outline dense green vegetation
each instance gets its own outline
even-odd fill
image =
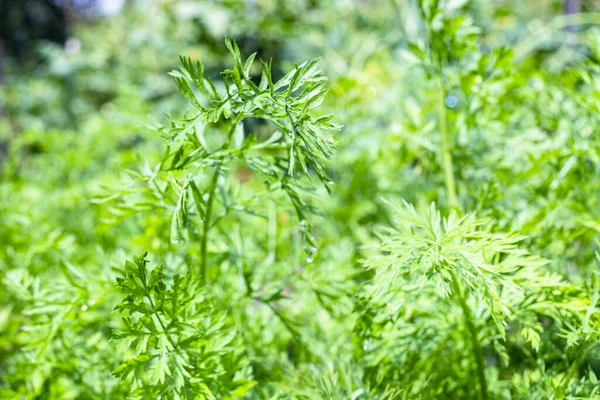
[[[118,16],[72,25],[68,45],[38,43],[39,62],[8,61],[2,94],[0,135],[0,399],[566,399],[600,398],[600,31],[594,5],[583,2],[584,13],[563,16],[562,2],[490,2],[482,0],[358,1],[297,0],[245,1],[163,1],[128,5]]]

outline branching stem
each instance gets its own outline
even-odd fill
[[[165,325],[160,316],[157,312],[157,308],[149,291],[146,281],[142,280],[143,285],[145,289],[145,295],[148,300],[153,311],[156,315],[156,319],[159,323],[162,329],[163,333],[173,348],[173,350],[177,350],[177,344],[172,339]]]
[[[576,355],[574,360],[569,370],[565,376],[562,380],[560,385],[557,389],[555,395],[555,400],[564,399],[564,394],[567,389],[570,382],[575,374],[579,368],[582,359],[584,354],[585,343],[582,343],[579,348]]]
[[[466,301],[466,293],[463,291],[456,275],[451,270],[450,274],[451,274],[454,296],[463,312],[466,327],[469,332],[472,352],[477,366],[477,376],[479,381],[480,397],[481,400],[489,400],[487,381],[485,375],[485,371],[486,365],[477,330],[474,323],[474,318],[471,310]]]
[[[209,196],[207,202],[205,216],[203,226],[203,231],[201,239],[201,257],[200,280],[202,285],[206,284],[207,260],[207,251],[208,237],[211,226],[211,222],[214,199],[218,182],[219,174],[219,167],[217,167],[211,180],[208,190]],[[243,119],[243,115],[241,112],[233,122],[228,134],[225,142],[219,151],[226,149],[230,146],[233,135],[239,123]]]

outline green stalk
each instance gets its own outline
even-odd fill
[[[201,241],[201,255],[200,278],[202,285],[206,284],[207,256],[207,249],[208,237],[212,222],[212,213],[214,200],[219,176],[219,170],[217,166],[208,189],[209,195],[207,202],[206,210],[203,227],[203,231]],[[240,113],[233,122],[225,142],[219,151],[226,150],[229,146],[238,124],[243,118],[243,114]]]
[[[212,209],[213,201],[216,190],[219,175],[219,171],[215,170],[209,189],[209,194],[203,227],[203,232],[201,240],[201,274],[200,278],[203,285],[206,283],[207,255],[207,240],[210,228],[211,223]]]
[[[582,343],[579,348],[576,355],[575,359],[572,364],[569,370],[565,376],[562,380],[560,385],[557,389],[555,395],[556,393],[555,399],[559,400],[564,398],[564,394],[568,386],[568,385],[579,368],[584,353],[585,343]]]
[[[145,297],[148,299],[153,312],[156,314],[156,318],[158,321],[163,331],[162,332],[173,347],[174,351],[178,347],[176,343],[172,340],[166,327],[160,316],[156,313],[157,309],[155,303],[152,298],[152,297],[149,293],[148,287],[145,278],[142,281],[145,291]]]
[[[480,397],[481,400],[488,400],[488,387],[485,372],[486,365],[477,330],[475,326],[472,312],[466,301],[466,294],[462,291],[456,275],[451,270],[450,272],[454,293],[458,303],[463,312],[466,327],[469,332],[472,352],[477,366],[477,376],[479,381]]]
[[[456,193],[456,187],[454,177],[454,171],[452,153],[452,137],[451,139],[447,123],[447,117],[445,101],[446,94],[443,83],[441,72],[438,76],[439,93],[438,104],[438,115],[440,128],[441,138],[442,165],[445,177],[445,184],[447,192],[449,206],[453,209],[459,209],[459,206]]]

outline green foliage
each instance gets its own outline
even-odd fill
[[[514,372],[528,364],[514,365],[515,359],[535,357],[536,367],[544,366],[547,381],[536,388],[550,397],[553,392],[562,393],[567,382],[561,380],[562,374],[581,361],[545,359],[556,348],[570,349],[578,347],[578,358],[590,353],[596,346],[598,333],[597,276],[592,287],[578,287],[547,271],[544,260],[530,255],[517,246],[522,237],[489,232],[489,221],[474,219],[468,216],[459,218],[452,212],[448,218],[442,218],[434,205],[421,212],[406,204],[395,209],[396,228],[388,229],[381,242],[382,255],[372,257],[365,261],[366,267],[375,271],[375,278],[367,287],[359,311],[362,315],[356,328],[364,343],[364,356],[374,369],[379,365],[395,365],[394,369],[380,368],[374,378],[382,382],[400,379],[404,388],[413,396],[435,396],[441,389],[458,397],[489,398],[489,391],[502,398],[506,389],[503,381],[522,378]],[[435,368],[441,352],[458,363],[468,366],[462,379],[455,371]],[[577,390],[588,392],[595,387],[594,378],[579,380]],[[479,396],[468,378],[470,373],[479,378]],[[488,388],[490,375],[494,377],[494,387]],[[485,367],[493,359],[495,367]],[[463,381],[465,386],[456,385]]]
[[[190,283],[190,276],[174,275],[172,286],[165,283],[164,266],[158,266],[149,272],[146,266],[148,262],[144,257],[134,257],[134,263],[126,262],[124,274],[126,278],[117,278],[117,286],[126,297],[123,301],[116,305],[115,310],[127,315],[123,320],[124,328],[114,333],[114,341],[125,348],[135,347],[136,356],[126,360],[113,371],[114,375],[128,382],[130,386],[130,398],[158,397],[179,399],[184,398],[223,398],[242,397],[253,385],[252,381],[244,378],[247,366],[238,350],[232,343],[236,335],[234,330],[228,329],[223,318],[213,312],[208,300],[203,297],[197,286]]]
[[[91,23],[77,21],[69,33],[82,47],[39,45],[44,61],[33,70],[7,59],[0,138],[0,399],[377,399],[555,399],[598,398],[600,366],[600,213],[600,140],[596,131],[600,106],[598,14],[591,12],[564,17],[561,2],[417,1],[169,1],[129,3],[121,15]],[[585,12],[599,7],[583,1]]]
[[[195,170],[199,167],[212,167],[220,171],[230,163],[242,161],[267,184],[270,190],[283,190],[292,202],[300,221],[306,224],[307,207],[300,194],[302,187],[298,186],[295,171],[298,165],[310,179],[307,162],[327,188],[332,183],[325,172],[326,164],[332,154],[333,140],[328,132],[338,127],[331,122],[332,116],[318,117],[311,111],[322,103],[327,92],[325,78],[317,69],[317,60],[301,64],[277,82],[273,82],[270,64],[261,61],[262,67],[261,82],[257,85],[249,78],[256,52],[243,62],[237,44],[227,40],[226,44],[234,58],[235,66],[222,72],[226,93],[220,94],[211,80],[204,77],[202,64],[193,65],[190,59],[182,58],[182,71],[171,74],[181,94],[200,112],[196,115],[181,121],[173,120],[169,129],[165,129],[165,136],[177,145],[165,156],[161,164],[171,163],[166,170]],[[230,148],[239,124],[247,117],[260,118],[271,123],[278,129],[261,143],[257,141],[256,134],[249,133],[236,148]],[[196,128],[198,123],[204,123],[203,128],[208,129],[207,124],[217,124],[223,120],[232,122],[223,143],[219,149],[211,152],[203,142],[209,141],[203,137],[198,138]],[[209,218],[212,207],[211,195],[205,203],[195,182],[191,181],[183,186],[190,189],[199,214]],[[185,218],[186,190],[180,194],[173,221],[172,240],[178,241],[178,231]],[[203,106],[191,89],[189,82],[206,98],[207,107]],[[218,178],[213,178],[209,192],[213,192],[218,184]],[[307,239],[311,247],[315,245],[308,230]],[[287,161],[281,155],[281,150],[288,153]]]

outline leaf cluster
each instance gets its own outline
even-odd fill
[[[149,396],[176,399],[197,398],[201,399],[234,398],[243,396],[255,383],[248,377],[249,370],[244,356],[234,344],[236,331],[227,326],[222,316],[214,312],[209,302],[190,280],[190,275],[183,276],[176,274],[169,286],[165,281],[164,266],[160,265],[149,271],[147,267],[148,261],[145,254],[124,265],[124,278],[117,278],[117,286],[125,298],[115,306],[115,310],[124,314],[123,327],[115,332],[113,338],[120,347],[132,349],[135,355],[127,359],[112,372],[115,376],[130,383],[130,398],[145,398]]]

